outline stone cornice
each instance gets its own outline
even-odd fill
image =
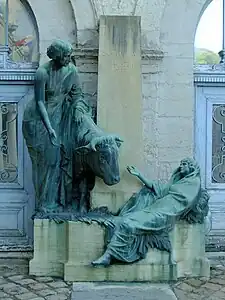
[[[93,59],[97,60],[98,58],[98,49],[96,48],[76,48],[73,53],[75,57],[75,59]],[[143,49],[142,50],[142,59],[145,60],[160,60],[164,57],[164,53],[163,52],[159,50]]]
[[[197,83],[225,83],[225,65],[223,64],[218,64],[216,65],[194,65],[193,71],[194,73],[194,82]]]

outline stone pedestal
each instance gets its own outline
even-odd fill
[[[89,224],[78,222],[71,222],[60,224],[47,220],[35,220],[34,225],[34,258],[30,262],[30,274],[38,276],[57,276],[64,277],[65,281],[84,282],[101,282],[105,281],[110,282],[155,282],[175,280],[181,277],[209,277],[210,273],[210,267],[209,262],[205,255],[205,243],[204,224],[189,225],[185,222],[180,222],[176,224],[174,229],[170,235],[173,252],[173,258],[176,263],[172,264],[168,253],[154,249],[149,249],[147,256],[145,259],[133,264],[114,264],[106,268],[102,267],[93,267],[90,262],[101,256],[105,249],[105,229],[96,223]]]
[[[101,256],[104,251],[104,228],[102,228],[97,224],[87,225],[83,223],[79,223],[69,222],[69,238],[68,261],[65,265],[65,273],[64,277],[66,281],[88,282],[89,281],[109,281],[126,282],[139,281],[137,282],[146,281],[164,281],[177,279],[176,265],[169,265],[169,257],[168,253],[162,252],[151,248],[146,259],[134,264],[114,264],[107,268],[101,267],[93,267],[90,262]]]
[[[172,244],[173,252],[173,256],[177,264],[177,274],[178,278],[183,277],[210,277],[210,265],[209,261],[206,257],[205,252],[205,224],[195,224],[191,225],[185,222],[181,221],[175,225],[175,227],[170,236]]]
[[[65,273],[64,278],[68,281],[115,281],[128,282],[137,281],[141,282],[148,281],[154,282],[162,281],[175,280],[181,277],[195,277],[200,276],[209,277],[210,273],[210,267],[208,259],[205,256],[205,243],[204,224],[200,224],[190,225],[185,222],[180,222],[176,224],[174,229],[170,235],[173,252],[173,258],[177,264],[170,264],[169,253],[154,249],[150,249],[145,259],[133,264],[114,264],[107,268],[93,268],[90,263],[102,255],[104,251],[104,229],[96,224],[88,225],[80,223],[69,222],[69,227],[70,237],[68,261],[65,265]],[[78,250],[76,246],[78,244]]]
[[[31,275],[42,276],[55,276],[64,277],[64,264],[67,259],[67,250],[68,246],[67,239],[67,223],[57,224],[53,221],[36,219],[34,222],[34,256],[30,263],[29,268],[29,272]]]
[[[120,170],[121,180],[119,184],[109,187],[103,184],[101,180],[96,180],[96,185],[92,195],[92,203],[94,207],[107,206],[112,211],[117,211],[128,198],[135,192],[140,189],[140,184],[137,179],[130,175],[126,170],[126,165],[134,165],[142,169],[143,150],[142,123],[142,102],[141,61],[141,25],[141,18],[136,16],[100,16],[99,46],[98,71],[98,90],[97,113],[97,124],[107,132],[117,134],[125,141],[120,149]]]

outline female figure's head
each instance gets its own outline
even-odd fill
[[[54,61],[58,66],[64,66],[68,65],[71,59],[72,49],[73,51],[72,45],[69,43],[65,42],[61,40],[54,40],[51,45],[48,47],[47,52],[48,57]]]
[[[181,160],[179,170],[182,176],[184,177],[190,174],[194,173],[198,174],[200,173],[200,169],[198,164],[194,159],[190,158],[186,158]]]

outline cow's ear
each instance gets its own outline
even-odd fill
[[[124,141],[118,136],[115,136],[115,140],[118,147],[119,149],[120,147]]]
[[[118,148],[121,148],[119,147],[123,144],[120,142],[116,142]]]

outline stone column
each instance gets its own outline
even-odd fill
[[[103,205],[107,205],[111,210],[116,211],[132,194],[140,188],[140,184],[137,179],[130,175],[126,170],[126,165],[134,165],[142,169],[143,152],[142,137],[142,118],[141,63],[141,47],[140,43],[141,35],[141,18],[136,16],[100,16],[100,23],[99,56],[98,75],[98,90],[97,113],[97,124],[107,132],[119,134],[124,141],[120,149],[120,164],[121,182],[115,186],[109,187],[105,185],[102,181],[97,180],[95,189],[92,194],[92,202],[94,207]]]

